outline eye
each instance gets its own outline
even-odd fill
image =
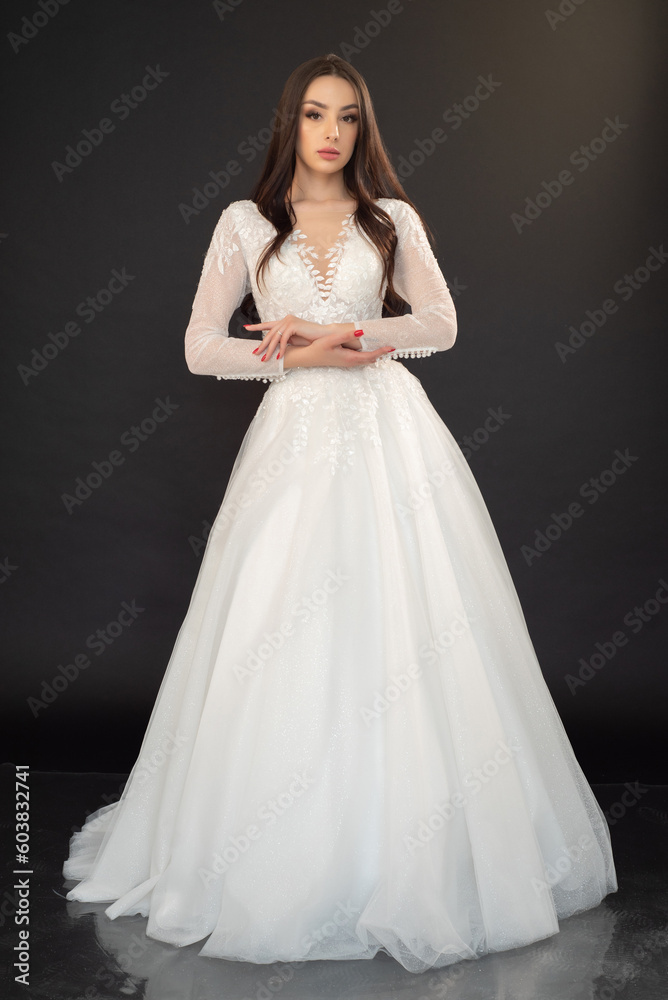
[[[358,120],[358,116],[352,113],[349,113],[343,116],[344,120],[349,119],[346,123],[350,124],[354,123]],[[315,116],[322,117],[320,112],[312,110],[313,111],[306,112],[305,117],[309,118],[312,120],[316,120]]]

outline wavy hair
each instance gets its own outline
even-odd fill
[[[264,271],[272,255],[277,254],[294,227],[296,218],[289,194],[294,174],[296,158],[295,150],[304,94],[313,79],[327,74],[347,80],[353,88],[360,111],[359,118],[360,126],[352,156],[343,168],[344,183],[349,194],[357,203],[354,220],[376,248],[383,263],[381,289],[386,278],[387,284],[383,305],[389,315],[398,315],[407,303],[394,289],[393,282],[397,236],[393,221],[389,214],[374,203],[374,199],[387,197],[402,200],[415,210],[432,242],[433,237],[422,215],[406,194],[393,167],[379,131],[369,90],[362,76],[351,64],[334,53],[307,60],[295,68],[287,79],[277,107],[276,122],[261,173],[249,195],[262,215],[270,221],[277,232],[258,260],[256,278],[258,286],[263,279]],[[259,319],[252,294],[248,293],[239,307],[245,315]]]

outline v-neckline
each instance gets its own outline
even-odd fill
[[[288,236],[294,246],[306,269],[315,283],[320,302],[324,305],[328,303],[331,294],[333,283],[338,273],[345,248],[350,238],[350,235],[354,228],[352,221],[355,212],[344,215],[335,243],[321,256],[317,256],[313,253],[314,247],[300,244],[299,240],[309,240],[307,236],[300,227],[293,229]],[[314,256],[318,263],[329,261],[329,267],[324,274],[318,269],[313,261]],[[307,260],[310,255],[311,261]]]

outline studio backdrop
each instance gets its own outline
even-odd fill
[[[403,362],[419,379],[471,465],[501,540],[544,675],[589,781],[661,780],[668,572],[664,552],[665,296],[668,250],[665,204],[665,5],[658,0],[553,0],[387,0],[322,4],[260,0],[94,3],[14,0],[3,5],[6,163],[1,242],[6,320],[2,339],[5,467],[0,574],[4,621],[3,759],[42,769],[130,771],[197,576],[208,530],[221,504],[232,465],[267,383],[193,376],[184,362],[183,338],[206,250],[220,213],[231,201],[247,198],[270,141],[282,84],[297,63],[333,51],[353,63],[368,81],[385,143],[408,195],[427,218],[436,238],[435,251],[458,308],[459,336],[452,350]],[[244,336],[238,313],[229,334]]]

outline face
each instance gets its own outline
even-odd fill
[[[300,116],[296,147],[296,155],[307,168],[326,174],[334,173],[342,169],[352,156],[358,133],[360,111],[354,89],[347,80],[329,75],[314,78],[307,87],[300,110]],[[338,150],[338,155],[328,155],[318,152],[327,148]]]

